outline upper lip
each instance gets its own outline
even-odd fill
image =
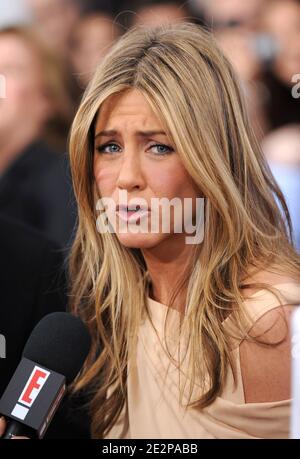
[[[119,204],[116,206],[116,210],[119,211],[137,210],[148,210],[148,207],[139,203],[130,202],[127,206],[127,204]]]

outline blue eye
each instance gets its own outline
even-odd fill
[[[99,153],[112,154],[117,152],[116,150],[112,151],[105,151],[105,149],[111,147],[115,147],[119,148],[116,144],[112,143],[108,143],[110,144],[106,144],[98,147],[96,149]]]
[[[107,154],[112,155],[119,152],[119,147],[120,148],[117,144],[113,143],[108,143],[97,147],[96,148],[97,152],[103,154]],[[154,144],[149,147],[149,149],[157,148],[159,150],[153,155],[158,156],[164,156],[173,152],[175,150],[174,149],[166,145],[162,144]],[[112,150],[107,150],[108,147],[108,149],[113,148],[118,148]]]
[[[163,149],[167,149],[167,152],[166,150],[164,151],[160,150],[156,155],[157,156],[162,156],[172,153],[174,151],[173,148],[167,146],[162,144],[155,144],[150,147],[151,149],[155,147],[155,148],[158,147],[158,148],[162,147]]]

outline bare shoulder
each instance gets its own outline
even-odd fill
[[[242,341],[240,345],[240,360],[245,399],[246,403],[274,402],[291,398],[290,387],[291,383],[290,379],[291,369],[291,315],[298,306],[292,305],[279,306],[267,312],[256,321],[250,331],[250,336],[258,338],[259,340],[269,344],[262,344],[247,340]]]
[[[249,270],[246,276],[242,280],[242,285],[248,286],[242,290],[244,296],[250,296],[255,293],[261,289],[261,287],[252,285],[250,284],[267,284],[272,286],[289,283],[300,283],[300,278],[296,279],[290,275],[287,275],[274,266],[267,269],[256,272],[253,270]]]
[[[291,383],[290,379],[291,371],[291,315],[298,306],[292,305],[290,297],[283,306],[275,306],[260,316],[253,325],[249,333],[253,337],[257,338],[261,343],[244,339],[240,345],[240,361],[245,399],[246,403],[253,403],[274,402],[291,398],[290,387]],[[246,287],[241,291],[244,297],[249,297],[265,287],[258,284],[266,284],[271,287],[274,286],[280,290],[280,285],[292,283],[300,284],[300,280],[286,274],[279,268],[273,265],[269,268],[261,271],[249,270],[247,274],[242,280],[242,284]]]

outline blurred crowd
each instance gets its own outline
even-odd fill
[[[105,0],[0,0],[0,128],[0,212],[22,221],[38,229],[65,247],[70,245],[76,224],[76,211],[67,156],[67,142],[70,125],[81,97],[97,65],[121,35],[134,25],[152,26],[180,21],[191,21],[209,28],[236,69],[248,108],[252,126],[267,158],[271,169],[286,198],[291,215],[294,231],[294,241],[300,251],[300,0]]]

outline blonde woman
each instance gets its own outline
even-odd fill
[[[88,324],[93,340],[92,350],[74,389],[91,392],[92,436],[98,438],[276,438],[289,436],[290,394],[290,353],[289,316],[300,301],[300,259],[290,241],[288,210],[251,131],[236,77],[230,65],[209,33],[195,25],[185,23],[151,29],[135,28],[127,32],[113,48],[98,68],[82,100],[71,131],[70,151],[73,180],[79,208],[79,226],[71,257],[72,307]],[[165,232],[161,223],[157,232],[149,231],[151,218],[165,219],[166,212],[152,208],[152,200],[164,198],[170,203],[174,199],[183,204],[181,213],[170,212],[170,231]],[[203,202],[203,237],[191,244],[189,230],[178,231],[186,202],[190,202],[190,223],[200,220],[197,202]],[[115,209],[103,204],[104,198],[114,203]],[[136,207],[139,202],[147,203],[140,210]],[[146,231],[136,231],[144,224],[146,220]],[[282,208],[282,213],[275,202],[276,195]]]

